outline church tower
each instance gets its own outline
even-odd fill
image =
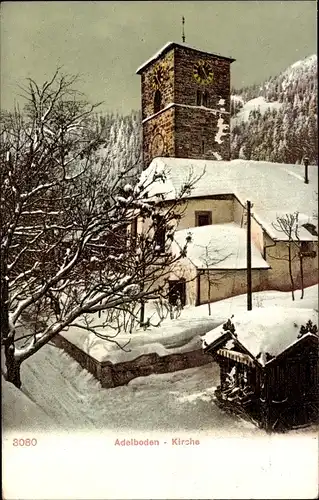
[[[220,160],[230,160],[230,65],[234,59],[200,51],[183,44],[169,42],[154,56],[138,68],[137,72],[141,77],[143,140],[143,164],[146,169],[154,157],[165,156],[180,158]]]

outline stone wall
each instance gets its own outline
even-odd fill
[[[175,116],[175,156],[178,158],[203,159],[210,160],[230,160],[230,138],[229,127],[230,119],[228,114],[224,113],[221,114],[216,111],[198,107],[189,107],[177,106]],[[219,120],[228,127],[224,131],[226,135],[222,135],[220,139],[221,143],[217,142],[219,126]]]
[[[155,156],[164,156],[175,157],[175,136],[174,132],[175,116],[175,108],[173,107],[163,111],[161,111],[150,119],[143,123],[143,162],[146,168]],[[158,137],[162,143],[159,147],[155,144]]]
[[[200,349],[188,352],[178,353],[160,356],[156,353],[145,354],[133,360],[114,364],[110,362],[100,362],[89,355],[59,335],[56,335],[53,341],[57,347],[61,348],[97,379],[98,379],[104,388],[112,388],[126,384],[131,380],[137,377],[146,376],[153,374],[167,373],[185,369],[204,365],[212,362],[211,357]]]
[[[161,58],[143,70],[141,77],[141,93],[142,115],[142,120],[154,114],[154,96],[156,89],[154,85],[154,73],[158,67],[158,61],[165,68],[164,81],[160,88],[162,99],[162,104],[163,108],[174,102],[174,49],[172,49]]]

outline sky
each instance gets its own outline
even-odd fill
[[[168,41],[181,42],[181,18],[185,17],[186,43],[201,50],[216,53],[237,59],[231,66],[232,87],[238,88],[262,81],[279,73],[293,63],[317,52],[316,15],[316,1],[195,1],[130,1],[93,1],[33,2],[23,1],[1,2],[1,109],[11,109],[15,101],[21,103],[18,86],[30,77],[40,84],[52,76],[57,67],[61,66],[64,73],[80,76],[77,86],[91,102],[103,102],[101,110],[127,114],[132,110],[140,109],[140,76],[135,74],[137,68]]]

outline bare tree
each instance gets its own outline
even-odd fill
[[[288,261],[289,271],[292,289],[292,300],[294,300],[295,281],[293,276],[292,263],[297,254],[299,261],[300,276],[301,292],[301,299],[305,298],[304,297],[304,278],[303,261],[304,255],[302,247],[302,242],[299,235],[299,214],[300,213],[296,212],[292,214],[286,214],[281,217],[277,217],[276,222],[277,223],[273,223],[273,227],[278,231],[286,235],[288,239],[287,241],[288,257],[286,258],[282,257],[279,259]],[[295,255],[293,255],[293,249],[297,250]]]
[[[180,200],[191,187],[189,180],[185,183],[175,204],[168,209],[146,198],[147,191],[154,182],[165,175],[155,173],[132,185],[126,182],[130,169],[120,172],[117,179],[108,177],[107,159],[99,159],[98,150],[100,138],[96,130],[90,128],[90,117],[96,106],[88,104],[81,94],[73,89],[76,80],[57,71],[51,80],[40,86],[30,78],[24,92],[26,107],[4,114],[1,132],[1,330],[1,342],[6,360],[4,372],[6,379],[17,386],[21,387],[20,364],[39,350],[60,332],[74,324],[113,343],[122,323],[118,321],[117,311],[135,315],[135,303],[166,294],[163,283],[172,266],[180,257],[170,252],[171,239],[167,237],[173,230],[180,216],[179,210]],[[162,225],[169,229],[165,238],[163,251],[159,253],[154,235],[157,231],[156,218],[160,212]],[[131,237],[127,229],[137,220],[149,219],[149,223],[144,230]],[[107,326],[114,330],[114,335],[102,330]]]
[[[207,279],[207,289],[208,311],[210,317],[211,315],[211,310],[212,290],[219,285],[221,280],[224,278],[224,274],[214,271],[215,266],[230,257],[231,253],[226,255],[221,255],[221,250],[216,248],[211,240],[207,245],[195,245],[202,248],[203,248],[203,254],[201,258],[204,264],[204,270],[203,272]]]

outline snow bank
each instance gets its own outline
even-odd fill
[[[38,430],[50,429],[53,425],[53,419],[35,403],[20,390],[13,385],[2,378],[1,382],[2,396],[2,422],[3,426],[7,431],[15,427]]]
[[[313,323],[318,324],[318,311],[311,309],[283,308],[282,307],[269,307],[256,309],[239,314],[235,314],[231,320],[234,325],[238,340],[255,357],[260,357],[259,361],[264,365],[263,359],[266,352],[272,356],[276,356],[287,349],[291,345],[297,341],[301,326],[306,324],[310,319]],[[219,338],[225,331],[221,325],[203,336],[204,345],[209,345]]]
[[[177,243],[179,248],[182,248],[188,234],[191,234],[193,240],[188,244],[187,253],[187,258],[199,269],[246,269],[247,265],[246,250],[247,252],[247,231],[234,223],[226,223],[224,224],[216,224],[205,226],[190,228],[178,231],[174,234],[174,239]],[[269,265],[262,257],[256,246],[252,242],[252,268],[261,268],[268,269]]]

